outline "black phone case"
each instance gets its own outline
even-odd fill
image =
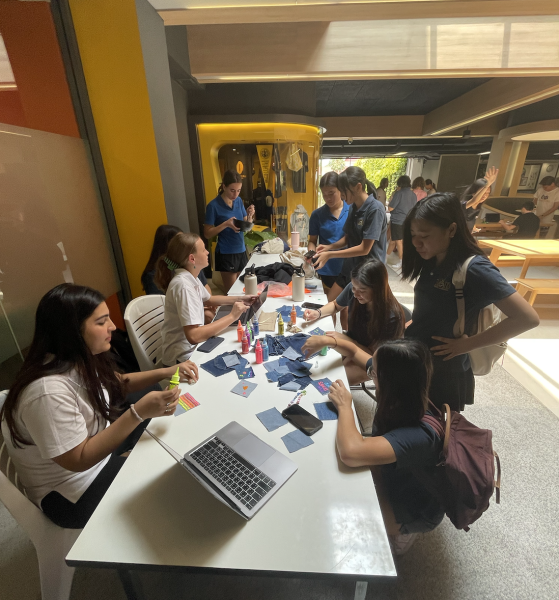
[[[218,345],[224,341],[224,338],[218,337],[212,337],[202,344],[203,345],[198,346],[197,350],[208,353],[214,350]]]
[[[293,425],[302,432],[306,435],[310,437],[311,436],[318,431],[323,428],[323,422],[316,417],[310,413],[308,413],[320,422],[315,428],[310,430],[306,430],[300,427],[297,423],[297,415],[293,415],[285,414],[285,410],[280,414],[286,419]]]

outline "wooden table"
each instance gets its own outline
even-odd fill
[[[492,248],[489,258],[496,267],[513,266],[523,266],[519,278],[525,278],[528,270],[530,266],[559,266],[559,240],[537,239],[539,240],[480,240],[478,245]]]
[[[559,279],[517,279],[517,291],[523,297],[527,292],[531,292],[528,299],[529,304],[533,306],[536,298],[538,294],[546,294],[555,295],[559,294]]]

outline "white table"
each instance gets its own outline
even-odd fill
[[[322,429],[313,436],[314,444],[290,455],[280,438],[295,429],[289,424],[269,434],[255,415],[274,406],[281,411],[294,396],[294,392],[279,391],[276,384],[267,382],[264,366],[255,364],[254,353],[247,356],[254,369],[258,386],[248,399],[229,393],[238,380],[234,372],[215,378],[201,368],[197,384],[182,387],[200,401],[200,406],[178,417],[155,419],[148,428],[181,455],[234,419],[297,463],[298,471],[251,521],[246,522],[210,495],[151,438],[144,434],[67,557],[69,565],[118,569],[129,598],[139,598],[137,587],[129,573],[144,569],[194,571],[217,569],[227,573],[303,577],[346,577],[357,582],[355,598],[364,599],[367,583],[377,577],[395,578],[396,573],[371,475],[369,469],[349,469],[338,459],[335,446],[336,421],[325,421]],[[330,350],[326,356],[313,359],[312,377],[347,380],[339,355]],[[221,334],[225,339],[211,354],[195,353],[193,358],[199,365],[226,351],[240,348],[234,327]],[[309,386],[301,405],[314,414],[313,403],[327,400],[313,386]],[[268,298],[263,309],[268,311],[290,302],[290,298]],[[320,282],[312,297],[316,301],[325,297]],[[322,329],[334,328],[329,317],[318,322]],[[242,293],[238,281],[231,290],[231,294]]]

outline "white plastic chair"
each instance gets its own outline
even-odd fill
[[[26,496],[23,488],[8,453],[4,439],[0,430],[0,500],[13,517],[26,532],[35,547],[39,566],[42,600],[69,600],[75,568],[66,566],[65,558],[82,530],[74,529],[64,529],[51,522],[38,507],[33,504]],[[8,392],[0,392],[0,408],[3,404]]]
[[[152,370],[162,357],[162,342],[161,329],[164,317],[165,295],[147,295],[136,298],[129,303],[125,310],[124,319],[136,359],[142,371]]]

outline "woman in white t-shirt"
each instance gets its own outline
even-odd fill
[[[555,178],[551,176],[545,176],[540,182],[540,187],[537,191],[534,197],[534,202],[536,206],[535,214],[540,217],[540,226],[548,226],[552,224],[554,220],[554,213],[559,207],[559,188],[556,184]]]
[[[156,265],[155,283],[166,293],[164,322],[161,330],[163,351],[162,361],[164,365],[174,365],[188,359],[195,349],[197,344],[217,335],[236,322],[258,296],[226,296],[210,295],[198,279],[198,273],[208,265],[208,254],[203,241],[196,233],[178,233],[170,242],[165,255],[160,257]],[[230,313],[206,325],[204,319],[204,304],[208,306],[233,305]]]
[[[34,337],[28,354],[0,412],[2,431],[9,454],[29,498],[57,525],[68,528],[83,528],[126,459],[120,455],[130,449],[147,423],[146,419],[173,415],[177,405],[179,389],[149,392],[133,405],[126,404],[125,393],[142,390],[172,376],[175,367],[123,375],[115,373],[114,366],[109,354],[111,335],[115,328],[102,294],[88,287],[62,283],[50,291],[41,299],[37,311]],[[189,361],[178,366],[182,380],[198,380],[197,366]]]

